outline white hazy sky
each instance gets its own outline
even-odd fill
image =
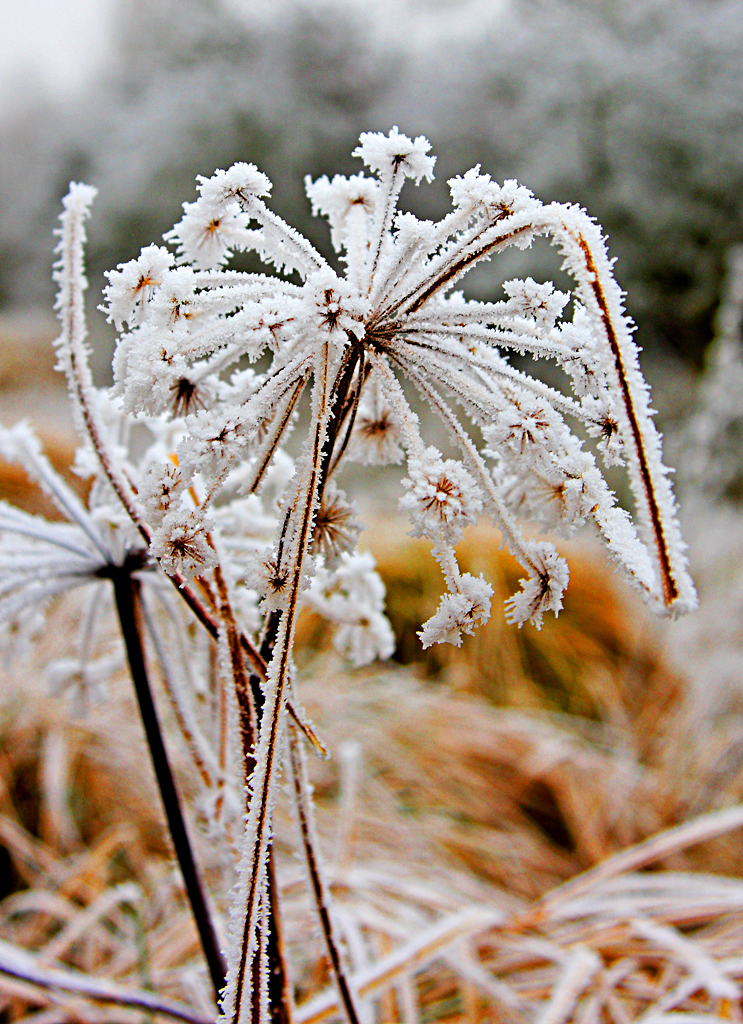
[[[71,94],[106,57],[108,20],[115,0],[0,0],[0,106],[21,104],[39,91],[40,85],[53,95]],[[422,29],[436,33],[456,31],[477,15],[480,8],[492,15],[493,7],[506,7],[509,0],[404,0],[347,0],[362,6],[371,5],[377,14],[399,28],[400,18],[411,17],[416,21],[415,36],[422,38]],[[252,18],[272,16],[272,0],[226,0],[227,4]],[[303,0],[311,5],[315,0]]]
[[[42,83],[52,92],[72,92],[96,64],[103,60],[106,50],[106,26],[111,0],[0,0],[0,94],[4,102],[16,100],[23,102],[25,90]]]

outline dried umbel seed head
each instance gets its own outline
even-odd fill
[[[261,728],[254,748],[241,869],[233,911],[223,1018],[237,1024],[252,1016],[253,955],[263,956],[266,912],[272,811],[295,668],[292,655],[299,608],[309,602],[335,622],[337,643],[357,663],[392,650],[381,609],[383,591],[372,565],[353,553],[357,528],[335,479],[347,461],[370,465],[408,461],[400,504],[416,535],[429,537],[445,583],[439,609],[420,630],[423,643],[458,643],[490,614],[491,585],[459,570],[455,547],[467,526],[490,517],[525,571],[520,590],[505,606],[510,622],[540,624],[546,611],[560,611],[569,571],[550,541],[526,538],[522,522],[543,522],[567,534],[588,522],[599,532],[614,563],[656,608],[675,614],[695,606],[670,485],[631,331],[600,230],[581,209],[563,204],[544,205],[514,180],[498,184],[476,167],[449,182],[453,208],[438,223],[397,209],[403,184],[432,179],[435,162],[428,141],[393,131],[363,134],[356,152],[371,173],[306,182],[313,211],[327,216],[338,261],[335,267],[265,204],[271,185],[255,166],[242,163],[198,182],[199,195],[166,238],[175,251],[153,246],[109,275],[104,309],[119,329],[114,388],[104,404],[85,365],[82,246],[93,190],[74,185],[65,203],[57,270],[62,333],[57,350],[77,406],[79,424],[99,462],[101,489],[127,513],[136,537],[199,608],[191,578],[219,623],[214,628],[238,694],[245,694],[245,651],[261,687]],[[530,279],[507,282],[503,297],[478,303],[453,290],[469,270],[513,245],[525,249],[541,234],[555,243],[574,286],[570,295]],[[114,400],[128,417],[140,417],[158,436],[171,423],[172,450],[153,454],[142,466],[178,459],[178,475],[151,480],[122,449],[103,412]],[[229,589],[241,588],[264,612],[260,655],[239,629],[230,605]],[[510,351],[555,361],[573,390],[566,394],[508,362]],[[636,504],[634,516],[618,507],[602,469],[623,463]],[[450,448],[445,455],[426,440],[427,426],[411,408],[411,395],[441,422]],[[255,251],[271,273],[248,273],[226,265],[235,251]],[[293,462],[281,447],[298,423],[307,427]],[[93,545],[99,536],[85,519]]]
[[[354,506],[347,501],[345,493],[331,481],[330,485],[326,488],[314,518],[312,541],[310,550],[313,555],[320,555],[327,566],[334,566],[342,553],[354,551],[362,527],[355,517],[358,513]]]
[[[183,467],[203,475],[212,501],[236,459],[251,457],[266,465],[293,421],[293,409],[302,391],[311,385],[319,473],[314,473],[313,494],[324,494],[323,474],[336,471],[344,457],[372,465],[398,461],[407,451],[408,469],[402,507],[413,519],[414,532],[449,548],[482,513],[493,518],[538,591],[558,558],[533,559],[514,519],[514,512],[569,531],[589,519],[604,534],[611,556],[641,590],[675,612],[693,604],[693,590],[685,571],[673,503],[621,299],[598,228],[576,207],[542,204],[516,182],[496,183],[476,168],[449,183],[455,208],[437,225],[394,210],[403,181],[432,177],[434,162],[425,139],[410,140],[395,129],[388,135],[365,134],[356,152],[375,174],[306,183],[314,210],[329,215],[333,243],[346,261],[342,274],[263,205],[269,184],[253,166],[242,164],[200,183],[201,196],[170,234],[181,268],[151,246],[133,266],[112,273],[107,294],[111,319],[119,319],[140,278],[159,283],[136,293],[136,324],[123,341],[117,389],[133,412],[153,410],[166,382],[172,410],[185,418],[187,433],[180,450]],[[531,279],[507,281],[503,302],[469,302],[450,288],[469,268],[512,244],[526,248],[539,233],[552,237],[575,281],[571,320],[561,318],[571,296]],[[618,509],[593,453],[569,430],[571,417],[596,436],[607,465],[624,460],[637,498],[639,537],[627,515]],[[460,454],[446,460],[426,446],[399,379],[404,377],[444,422]],[[569,374],[577,397],[571,398],[511,367],[504,355],[509,349],[554,359]],[[298,273],[305,283],[222,270],[231,248],[255,248],[265,261]],[[317,545],[334,530],[327,504],[308,513],[315,522],[305,544]],[[271,367],[246,382],[238,360],[273,353]],[[291,518],[310,497],[299,497],[298,485],[286,495],[285,514]],[[459,402],[487,441],[485,449],[457,415]],[[221,247],[207,270],[202,247],[219,235]],[[558,571],[544,592],[555,593],[567,577]],[[533,605],[516,600],[511,615]],[[207,410],[202,389],[212,384]]]

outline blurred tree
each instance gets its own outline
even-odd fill
[[[92,233],[92,273],[128,256],[172,222],[196,175],[244,158],[262,166],[275,183],[275,209],[327,248],[327,237],[315,237],[298,172],[357,171],[348,155],[360,130],[399,127],[431,136],[440,155],[435,186],[416,199],[420,212],[437,217],[445,207],[446,178],[479,159],[494,178],[516,177],[545,199],[579,200],[607,228],[643,345],[665,344],[699,363],[722,283],[722,255],[731,243],[743,241],[743,24],[739,0],[464,0],[399,0],[371,5],[343,0],[275,0],[270,4],[222,0],[119,0],[114,21],[115,59],[86,95],[59,107],[35,107],[2,128],[3,169],[0,185],[0,298],[7,302],[47,301],[52,221],[70,176],[85,177],[102,189]],[[493,289],[488,276],[470,287]]]
[[[743,21],[738,0],[515,0],[486,31],[453,42],[444,37],[425,60],[445,79],[437,89],[418,87],[424,102],[427,132],[438,124],[439,151],[442,122],[450,132],[450,150],[473,149],[494,177],[515,176],[543,197],[578,200],[608,229],[613,253],[620,257],[619,277],[629,292],[631,309],[641,326],[645,343],[661,341],[699,362],[703,340],[708,340],[721,285],[723,254],[729,243],[743,239],[743,81],[739,73],[743,56]],[[424,79],[424,68],[414,69]]]
[[[311,220],[298,169],[316,174],[340,169],[336,155],[342,151],[345,168],[360,131],[370,125],[370,107],[394,76],[390,59],[375,49],[371,15],[334,1],[308,7],[294,0],[283,0],[261,18],[242,19],[219,0],[119,0],[112,26],[116,49],[112,64],[86,95],[67,105],[48,107],[30,124],[4,124],[7,169],[0,190],[0,209],[9,212],[0,235],[0,249],[16,255],[0,269],[0,296],[15,303],[48,301],[53,222],[70,178],[82,178],[100,187],[100,197],[91,231],[90,276],[95,280],[105,267],[128,258],[177,219],[182,198],[195,188],[194,177],[241,159],[258,163],[275,182],[275,209],[304,229]],[[20,150],[12,144],[20,130],[27,142]]]

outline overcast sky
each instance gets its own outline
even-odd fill
[[[42,83],[52,92],[62,91],[68,93],[75,89],[95,65],[104,58],[106,50],[106,21],[112,0],[0,0],[0,94],[5,103],[10,99],[23,100],[25,91]]]
[[[22,102],[39,91],[39,85],[55,95],[72,93],[106,56],[108,19],[114,0],[0,0],[0,104],[5,106],[14,100]],[[423,30],[449,33],[475,17],[480,6],[491,14],[494,6],[506,7],[509,0],[404,0],[347,0],[362,5],[371,3],[378,15],[395,14],[390,20],[399,29],[400,17],[404,15],[416,22],[415,36],[423,37]],[[227,4],[253,19],[272,16],[272,0],[226,0]],[[315,0],[302,0],[311,5]]]

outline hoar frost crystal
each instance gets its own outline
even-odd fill
[[[292,651],[298,608],[305,602],[337,624],[336,643],[357,665],[390,655],[394,646],[372,557],[354,551],[360,526],[355,507],[335,480],[345,461],[374,466],[407,461],[399,507],[411,519],[413,535],[429,539],[446,587],[439,608],[419,633],[424,644],[457,643],[489,617],[492,589],[486,580],[460,572],[454,548],[466,526],[488,516],[526,572],[521,589],[506,605],[510,622],[541,624],[545,612],[561,610],[568,566],[550,542],[523,537],[517,520],[536,521],[565,536],[590,521],[602,536],[612,560],[655,607],[676,614],[696,603],[675,515],[675,506],[629,326],[599,228],[579,207],[542,203],[513,180],[499,186],[477,167],[449,182],[453,210],[437,223],[396,211],[402,184],[434,177],[429,142],[392,132],[362,135],[355,153],[372,173],[305,182],[314,213],[326,216],[340,265],[335,267],[266,206],[271,182],[249,163],[199,179],[198,195],[160,246],[148,245],[137,259],[109,272],[103,308],[120,332],[111,393],[96,392],[87,369],[82,297],[84,225],[95,190],[74,184],[65,202],[57,271],[63,332],[57,349],[73,393],[87,450],[79,460],[96,478],[88,511],[66,495],[68,517],[79,523],[80,539],[46,537],[95,575],[101,559],[157,561],[218,640],[222,666],[244,702],[246,669],[259,681],[262,705],[246,747],[247,814],[232,919],[223,1019],[245,1021],[267,1000],[265,927],[270,916],[268,870],[272,810],[281,758],[297,761],[295,723],[313,736],[295,700]],[[572,296],[530,279],[506,282],[504,300],[490,303],[469,301],[453,289],[470,268],[512,245],[526,249],[539,234],[551,238],[575,284]],[[571,397],[509,364],[507,351],[554,359],[572,384]],[[457,457],[448,458],[425,441],[402,382],[443,422]],[[625,465],[636,504],[635,521],[619,507],[598,466]],[[309,430],[295,462],[282,449],[305,391],[309,396]],[[153,442],[136,462],[126,448],[126,427],[133,417],[147,422]],[[38,576],[19,598],[0,597],[5,617],[55,590]],[[232,253],[253,250],[276,271],[264,276],[227,268]],[[4,448],[22,462],[32,447],[25,434],[3,433]],[[572,420],[595,439],[600,462],[568,426]],[[19,532],[18,520],[3,512],[6,536]],[[29,545],[44,541],[24,520]],[[257,976],[262,993],[256,1003],[250,993]]]

